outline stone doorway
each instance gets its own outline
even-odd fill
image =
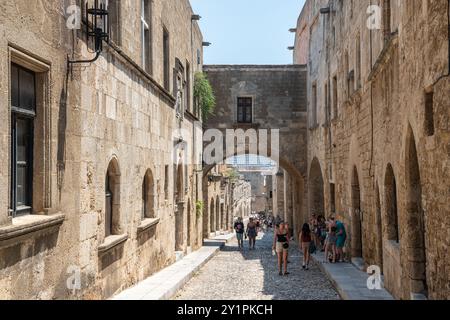
[[[417,152],[414,136],[410,128],[408,136],[406,155],[406,173],[407,201],[406,203],[408,232],[407,243],[407,260],[409,265],[407,269],[409,274],[411,298],[414,299],[420,296],[428,297],[428,289],[426,273],[425,218],[422,203],[422,195],[421,180]]]

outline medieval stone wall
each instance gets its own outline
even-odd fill
[[[310,29],[308,77],[308,117],[309,121],[308,148],[309,173],[308,177],[309,211],[317,210],[317,200],[322,203],[322,213],[328,216],[335,212],[345,222],[349,235],[346,252],[354,262],[381,266],[385,277],[385,286],[395,297],[405,299],[416,298],[421,294],[433,299],[448,299],[450,295],[447,266],[450,261],[448,252],[449,238],[442,235],[448,234],[448,215],[450,208],[448,202],[448,164],[450,80],[441,76],[449,73],[448,1],[310,1],[306,7],[313,8],[301,17]],[[367,11],[370,4],[378,6],[381,18],[379,28],[369,29]],[[330,6],[330,13],[321,14],[318,9]],[[306,46],[297,44],[296,51],[304,51]],[[398,242],[395,234],[398,223]],[[297,52],[296,57],[306,53]]]
[[[104,43],[104,51],[95,63],[67,67],[67,59],[90,59],[83,32],[67,30],[65,10],[70,3],[42,1],[30,6],[28,1],[0,1],[0,115],[3,124],[0,128],[0,149],[3,156],[0,165],[0,297],[6,299],[107,298],[175,261],[177,252],[185,253],[202,245],[201,216],[196,214],[195,203],[202,198],[201,174],[197,172],[202,145],[202,128],[193,109],[192,91],[193,73],[202,70],[202,36],[196,23],[191,21],[192,9],[187,1],[152,1],[151,38],[152,70],[144,72],[141,42],[140,9],[122,1],[120,7],[121,42],[110,46]],[[9,71],[12,62],[37,73],[37,112],[34,136],[33,215],[13,218],[9,215],[10,201],[10,86]],[[113,179],[115,196],[113,206],[114,235],[105,237],[105,177],[109,167]],[[163,89],[163,25],[169,33],[169,51],[170,87]],[[142,218],[142,188],[146,174],[152,203],[152,217]],[[67,279],[79,271],[81,276],[81,290],[68,290]],[[183,77],[181,88],[175,89],[175,70]],[[181,89],[186,99],[176,99]]]

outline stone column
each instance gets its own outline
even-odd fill
[[[292,190],[292,179],[290,175],[289,175],[287,171],[284,171],[284,207],[285,221],[289,223],[291,230],[290,229],[291,235],[294,231],[293,211]]]
[[[284,173],[282,169],[277,175],[276,177],[277,183],[277,203],[278,213],[283,219],[285,215],[284,204]]]

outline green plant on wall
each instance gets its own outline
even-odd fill
[[[194,88],[194,100],[196,104],[196,108],[201,112],[202,121],[206,121],[209,116],[213,113],[216,105],[216,101],[214,93],[210,83],[205,74],[201,72],[195,73]]]
[[[196,204],[196,214],[198,218],[202,216],[203,212],[204,205],[203,201],[197,201]]]
[[[237,181],[238,180],[239,180],[240,175],[238,171],[234,168],[230,168],[225,174],[226,177],[229,178],[232,183]]]

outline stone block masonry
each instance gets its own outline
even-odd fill
[[[195,72],[202,71],[202,35],[197,23],[192,22],[192,10],[188,0],[152,0],[145,14],[151,35],[145,43],[141,36],[141,4],[136,1],[129,2],[109,0],[111,14],[120,17],[112,27],[118,30],[95,63],[67,66],[67,57],[84,60],[91,58],[83,30],[74,31],[67,28],[65,10],[58,1],[38,1],[30,7],[29,1],[0,1],[0,121],[0,150],[2,154],[0,168],[0,299],[105,299],[173,263],[180,252],[184,254],[201,247],[203,238],[200,217],[196,214],[195,203],[202,199],[202,184],[197,164],[191,162],[202,150],[201,138],[202,127],[193,103],[192,88]],[[11,122],[17,116],[11,97],[13,90],[11,72],[15,64],[33,74],[36,80],[34,130],[28,136],[33,162],[29,185],[32,195],[27,203],[30,212],[25,218],[11,213],[14,173],[10,170],[13,159]],[[164,31],[167,35],[167,50],[163,50]]]

